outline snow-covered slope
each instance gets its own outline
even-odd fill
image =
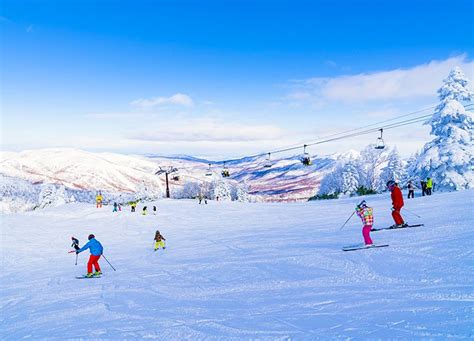
[[[406,202],[406,208],[424,217],[420,220],[405,211],[407,221],[425,223],[425,227],[372,233],[375,242],[391,244],[386,248],[343,253],[340,247],[362,241],[360,222],[355,218],[340,232],[339,227],[351,213],[357,200],[353,199],[299,203],[263,203],[211,202],[208,206],[185,200],[164,200],[157,202],[158,214],[144,216],[126,211],[114,215],[109,208],[98,209],[88,204],[72,204],[26,213],[2,216],[0,287],[1,297],[0,329],[5,340],[34,339],[80,339],[113,340],[121,339],[200,340],[256,339],[263,340],[366,339],[440,339],[473,337],[474,277],[473,190],[415,198]],[[89,232],[104,244],[106,258],[118,269],[115,273],[104,260],[100,261],[104,274],[101,279],[77,280],[73,277],[84,273],[87,253],[80,254],[77,267],[74,254],[68,254],[71,234],[84,243]],[[389,194],[367,197],[367,201],[374,209],[376,227],[391,225]],[[167,250],[152,252],[153,238],[156,228],[167,238]]]

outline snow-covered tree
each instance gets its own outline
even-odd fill
[[[199,194],[201,190],[200,185],[196,182],[188,181],[184,184],[181,195],[178,196],[181,198],[188,198],[190,199],[198,197]]]
[[[405,180],[406,176],[405,168],[396,148],[394,148],[390,153],[387,158],[387,164],[381,171],[378,182],[378,190],[382,191],[386,190],[386,185],[387,181],[392,180],[396,181],[397,183],[401,183]]]
[[[341,192],[347,195],[355,194],[359,186],[359,181],[360,177],[358,168],[357,168],[356,164],[353,160],[349,160],[342,168],[341,177],[342,175],[342,183]]]
[[[325,175],[321,181],[319,191],[319,195],[329,194],[330,195],[341,193],[343,185],[342,176],[343,165],[339,164],[341,165],[336,166],[333,170]]]
[[[360,159],[358,161],[358,166],[360,177],[360,185],[370,190],[376,190],[378,185],[380,169],[381,165],[385,162],[386,158],[386,154],[379,149],[375,149],[375,145],[371,144],[364,149],[361,153]]]
[[[212,187],[212,194],[211,198],[216,199],[219,197],[219,200],[224,201],[229,201],[233,200],[231,195],[232,189],[230,185],[227,181],[221,179],[217,179],[213,182]]]
[[[414,170],[421,178],[432,177],[437,189],[449,191],[470,188],[474,188],[474,173],[473,169],[474,163],[472,139],[472,129],[473,115],[465,109],[462,103],[470,102],[474,98],[474,94],[470,89],[468,80],[459,67],[452,70],[442,86],[438,91],[440,102],[431,118],[424,124],[431,125],[431,135],[435,135],[435,139],[425,145],[416,163]]]
[[[53,204],[55,200],[56,187],[52,184],[46,184],[44,185],[43,185],[38,198],[39,208],[45,208],[45,207],[53,205]]]
[[[242,184],[236,184],[232,189],[232,200],[243,202],[251,202],[252,200],[251,196],[249,195],[247,186],[246,186]]]

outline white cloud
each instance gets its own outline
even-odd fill
[[[253,123],[247,124],[204,118],[205,119],[198,119],[177,121],[173,121],[161,123],[158,129],[141,132],[130,137],[135,140],[173,142],[197,142],[201,141],[234,142],[276,140],[282,138],[284,134],[282,129],[274,125],[258,125]]]
[[[288,96],[294,100],[300,92],[311,93],[314,99],[324,99],[328,101],[362,102],[371,101],[380,101],[434,97],[443,80],[454,66],[460,66],[468,78],[474,81],[474,62],[467,60],[466,55],[460,55],[441,61],[434,61],[407,69],[398,69],[367,74],[347,75],[331,78],[314,78],[291,82],[296,91]],[[308,100],[308,96],[300,99]]]
[[[173,105],[184,106],[188,107],[193,106],[194,103],[191,97],[184,94],[178,93],[168,97],[156,97],[145,99],[141,98],[133,101],[131,103],[132,106],[144,109],[151,108],[158,106],[167,105]]]

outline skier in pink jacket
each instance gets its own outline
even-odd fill
[[[373,224],[373,210],[372,208],[367,206],[365,200],[362,201],[362,202],[357,205],[355,209],[357,214],[361,219],[363,223],[362,234],[363,234],[365,246],[372,246],[373,244],[372,240],[370,236],[370,232],[372,228]]]

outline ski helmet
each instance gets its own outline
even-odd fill
[[[394,186],[396,184],[394,180],[389,180],[388,182],[387,180],[386,186],[389,187]]]
[[[88,240],[91,240],[92,239],[96,237],[92,234],[91,233],[88,237]]]

